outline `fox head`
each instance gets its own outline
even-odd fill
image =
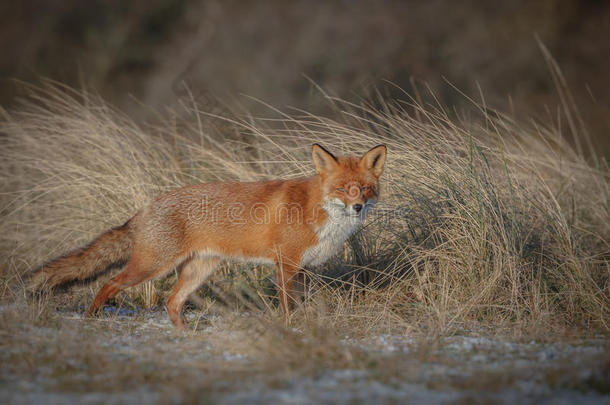
[[[386,158],[387,149],[385,145],[379,145],[371,149],[361,157],[337,157],[318,144],[313,144],[312,153],[317,173],[321,180],[324,204],[332,207],[333,211],[350,216],[363,217],[367,212],[377,201],[379,190],[379,177],[381,176]]]

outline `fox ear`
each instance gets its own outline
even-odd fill
[[[387,149],[385,145],[378,145],[370,150],[361,158],[360,163],[367,170],[372,172],[374,176],[378,177],[382,174],[383,170],[384,164],[386,160]]]
[[[320,174],[326,173],[335,169],[338,164],[336,157],[324,148],[318,144],[314,144],[312,147],[312,155],[316,170],[317,173]]]

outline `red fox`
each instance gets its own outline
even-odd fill
[[[293,285],[300,268],[322,264],[333,255],[359,226],[370,208],[378,201],[379,181],[386,158],[386,146],[376,146],[361,157],[336,157],[318,144],[314,144],[311,151],[317,175],[291,180],[209,183],[186,186],[159,196],[123,225],[105,232],[86,247],[54,260],[35,270],[30,278],[29,289],[36,291],[51,288],[73,281],[90,279],[111,267],[126,263],[125,268],[102,287],[87,311],[88,316],[95,314],[104,303],[124,289],[166,274],[176,267],[180,269],[177,282],[166,301],[166,310],[176,328],[183,328],[182,309],[186,300],[214,271],[222,259],[235,259],[273,264],[277,267],[280,303],[286,315],[294,300]],[[198,260],[198,266],[186,266],[192,260]]]

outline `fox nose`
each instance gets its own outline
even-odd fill
[[[362,204],[354,204],[353,207],[354,211],[358,213],[359,212],[361,211],[363,207]]]

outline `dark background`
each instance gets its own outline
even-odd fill
[[[479,85],[488,105],[525,119],[556,120],[559,98],[535,35],[546,45],[562,69],[600,154],[608,156],[610,149],[610,1],[591,0],[429,1],[314,1],[216,1],[170,0],[127,1],[93,0],[28,0],[2,2],[0,9],[0,104],[10,108],[24,89],[15,79],[35,84],[43,76],[74,86],[91,88],[136,119],[149,118],[142,104],[158,111],[173,106],[185,93],[185,83],[199,101],[212,103],[213,99],[244,102],[243,93],[282,108],[293,106],[324,115],[327,104],[306,77],[332,94],[352,101],[376,87],[389,96],[399,96],[399,91],[384,83],[386,79],[411,92],[413,82],[422,90],[428,84],[445,104],[460,107],[467,103],[445,80],[479,101]],[[255,114],[260,106],[248,106]]]

